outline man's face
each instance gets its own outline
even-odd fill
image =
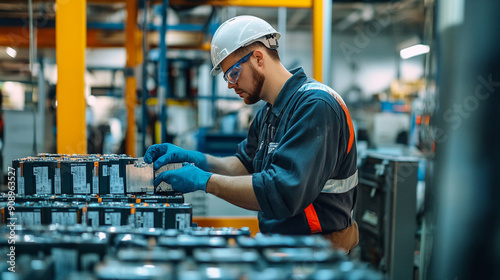
[[[248,96],[244,97],[244,100],[245,104],[249,105],[257,103],[261,98],[262,90],[265,79],[265,76],[257,71],[251,63],[248,68],[251,70],[252,74],[253,89],[252,90],[248,92]]]
[[[243,99],[245,103],[249,105],[257,103],[261,98],[262,90],[265,79],[265,76],[257,71],[253,65],[252,56],[245,63],[241,63],[241,72],[239,77],[235,83],[228,82],[228,88],[232,88]],[[239,61],[240,57],[235,57],[231,55],[221,63],[222,68],[224,73],[229,69],[237,62]]]

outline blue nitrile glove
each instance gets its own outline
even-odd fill
[[[198,167],[204,170],[208,169],[207,168],[207,162],[206,155],[200,152],[196,151],[191,151],[185,150],[179,147],[169,143],[165,144],[156,144],[149,147],[144,156],[144,161],[149,164],[154,162],[154,169],[157,170],[162,166],[169,163],[180,163],[184,162],[193,163]]]
[[[154,185],[157,186],[163,181],[171,185],[174,190],[183,193],[187,193],[199,190],[202,190],[206,192],[206,186],[209,179],[213,173],[206,172],[195,166],[191,164],[185,164],[182,168],[174,170],[166,171],[162,172],[156,177],[154,181]]]

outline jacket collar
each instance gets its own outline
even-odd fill
[[[306,75],[301,67],[290,70],[293,76],[289,78],[284,85],[276,99],[274,105],[271,105],[269,102],[267,105],[271,110],[271,111],[277,118],[281,113],[285,107],[288,102],[293,96],[300,87],[307,79]]]

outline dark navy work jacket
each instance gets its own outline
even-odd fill
[[[253,188],[262,211],[258,214],[260,230],[264,233],[297,234],[328,233],[344,229],[352,224],[352,212],[356,201],[357,187],[356,147],[352,122],[345,104],[339,95],[327,86],[307,77],[301,67],[290,71],[294,75],[285,83],[273,106],[269,103],[258,112],[249,129],[247,138],[239,144],[236,155],[252,175]]]

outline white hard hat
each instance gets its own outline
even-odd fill
[[[215,76],[221,72],[220,64],[223,60],[237,49],[258,41],[262,42],[267,48],[274,49],[278,49],[278,40],[280,37],[280,33],[275,30],[269,23],[257,17],[245,15],[243,16],[237,16],[226,21],[218,28],[213,37],[211,45],[211,59],[214,67],[211,71],[211,75]]]

